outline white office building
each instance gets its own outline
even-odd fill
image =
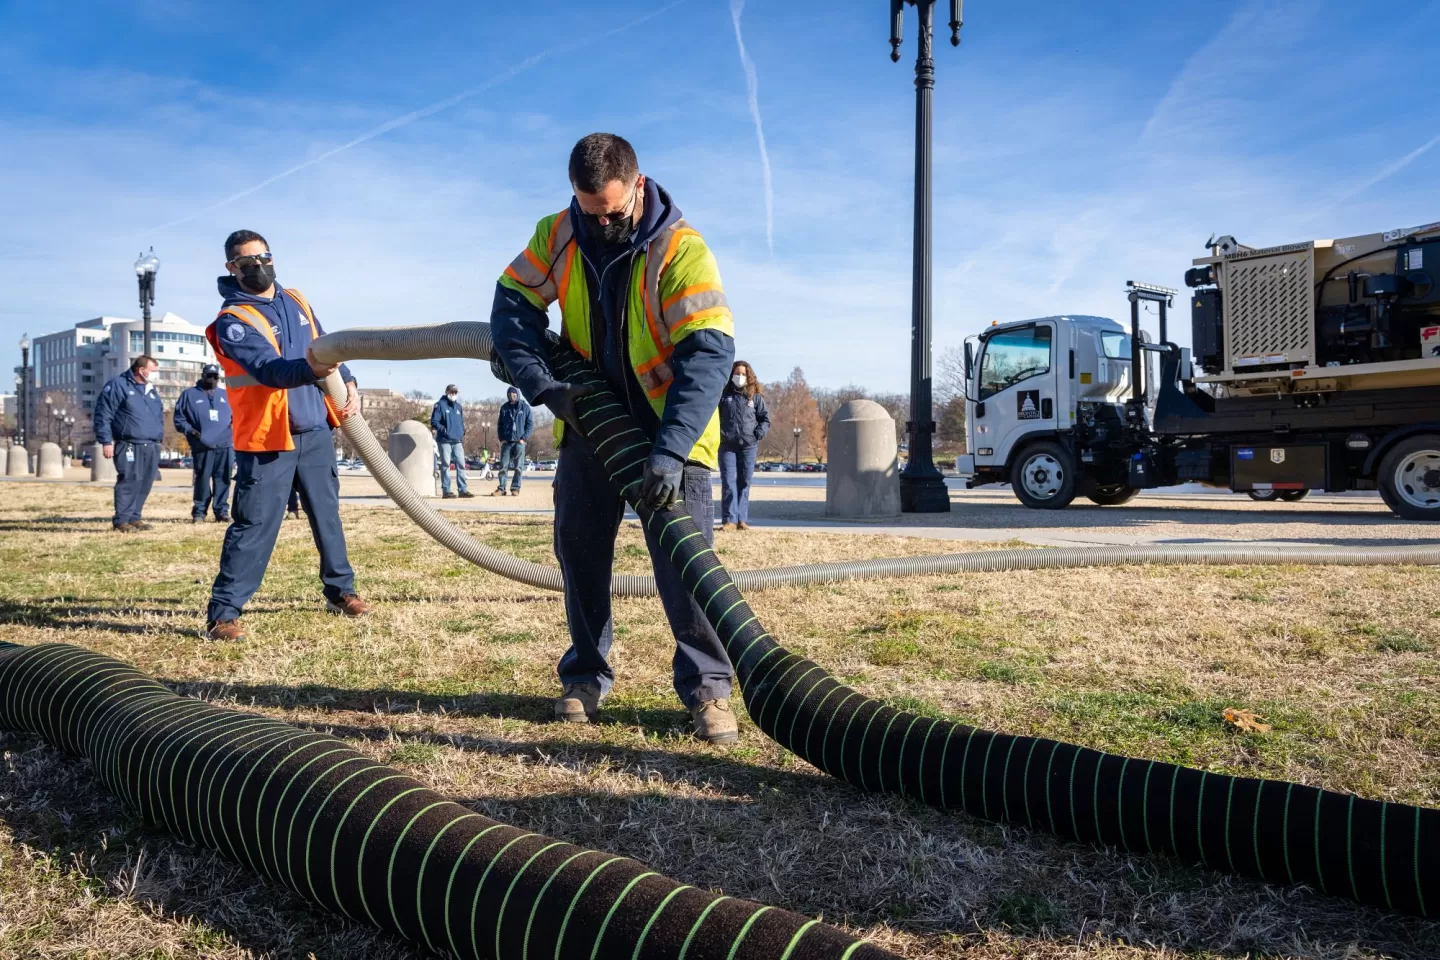
[[[104,316],[80,322],[70,329],[34,338],[32,352],[32,389],[37,397],[61,392],[88,417],[103,386],[110,379],[124,372],[135,357],[143,353],[144,321]],[[152,354],[160,365],[156,387],[170,409],[182,390],[195,383],[204,364],[215,362],[214,354],[204,336],[204,328],[195,326],[172,312],[151,322]]]

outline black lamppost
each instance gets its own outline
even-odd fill
[[[67,458],[73,458],[73,428],[75,421],[74,416],[67,416],[64,421],[65,437],[64,446]]]
[[[27,447],[29,440],[29,386],[30,382],[29,363],[29,355],[31,342],[27,334],[23,334],[19,343],[22,353],[22,371],[17,392],[18,396],[17,425],[19,444],[22,448]]]
[[[931,360],[931,272],[932,98],[934,85],[933,36],[933,13],[937,0],[891,0],[891,61],[899,62],[905,3],[917,7],[919,23],[918,49],[915,69],[916,105],[915,189],[914,212],[910,418],[907,424],[908,458],[900,477],[901,507],[903,512],[949,512],[949,495],[942,476],[933,463],[932,446],[936,425],[933,418]],[[950,0],[951,44],[958,46],[962,17],[962,0]]]
[[[802,428],[796,426],[792,429],[794,440],[794,453],[792,463],[795,467],[798,467],[798,450],[800,439],[802,432]]]
[[[151,248],[148,254],[141,254],[134,265],[139,287],[139,298],[143,320],[143,353],[148,356],[153,356],[151,349],[151,310],[155,301],[155,284],[160,262]]]

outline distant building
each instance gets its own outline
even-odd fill
[[[102,316],[77,323],[70,329],[33,338],[31,393],[38,398],[60,392],[89,418],[103,384],[127,369],[134,358],[143,352],[144,321]],[[152,352],[160,367],[155,385],[161,396],[171,407],[181,391],[198,379],[203,365],[216,361],[202,329],[176,315],[168,312],[151,322]]]

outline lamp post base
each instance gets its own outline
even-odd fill
[[[939,472],[928,475],[910,476],[902,473],[900,480],[901,513],[948,513],[952,509],[947,486]]]

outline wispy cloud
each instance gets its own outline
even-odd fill
[[[526,58],[479,85],[387,121],[346,142],[281,171],[253,185],[193,211],[187,215],[155,226],[136,234],[134,238],[143,238],[189,222],[205,214],[252,195],[275,183],[388,133],[438,113],[488,91],[551,58],[594,42],[588,39],[556,45]],[[657,17],[682,4],[686,0],[673,0],[657,9],[633,19],[602,34],[603,38],[627,31]],[[768,165],[767,161],[767,195],[768,191]]]
[[[740,60],[746,77],[748,105],[754,124],[762,167],[766,220],[766,235],[769,252],[774,255],[774,207],[772,173],[758,100],[758,78],[754,65],[745,48],[741,27],[741,18],[745,5],[745,0],[730,0],[730,9]]]
[[[1370,177],[1348,189],[1335,199],[1333,205],[1338,205],[1366,191],[1404,169],[1440,143],[1440,134],[1425,143],[1397,159]]]

